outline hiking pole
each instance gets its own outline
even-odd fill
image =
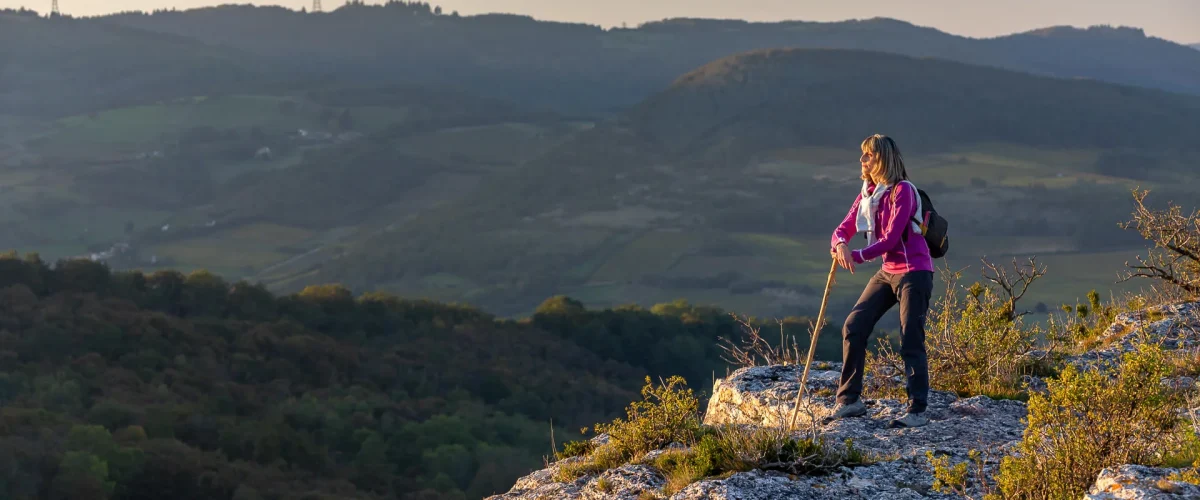
[[[799,406],[806,388],[806,384],[810,366],[814,356],[815,348],[819,334],[823,326],[825,312],[838,263],[835,257],[831,266],[827,280],[816,324],[811,336],[810,345],[800,383],[797,395],[788,425],[788,432],[791,433],[794,428]]]

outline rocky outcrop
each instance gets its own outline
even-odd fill
[[[814,422],[827,439],[842,442],[850,438],[856,446],[880,456],[901,457],[923,457],[927,450],[964,457],[970,449],[1003,449],[1020,438],[1023,428],[1021,421],[1026,412],[1024,402],[997,400],[982,396],[959,400],[952,392],[931,391],[928,406],[929,426],[912,429],[888,429],[887,425],[892,419],[904,416],[906,403],[893,399],[865,400],[869,413],[861,418],[839,420],[827,425],[819,425],[820,420],[831,413],[835,404],[833,394],[840,372],[840,364],[833,363],[825,370],[811,370],[807,383],[811,397],[805,397],[797,417],[798,429],[810,428]],[[740,369],[727,378],[716,381],[704,418],[705,425],[742,424],[774,426],[785,424],[791,413],[803,367],[773,365]]]
[[[1097,341],[1100,347],[1079,355],[1068,357],[1065,361],[1081,368],[1104,368],[1110,366],[1125,353],[1133,350],[1139,341],[1158,343],[1165,349],[1170,350],[1194,349],[1200,346],[1200,302],[1186,302],[1150,308],[1141,311],[1118,314],[1113,323]]]
[[[1133,465],[1124,465],[1117,468],[1105,469],[1100,473],[1096,482],[1085,497],[1085,500],[1117,500],[1200,499],[1200,486],[1176,480],[1169,479],[1178,469],[1155,468]]]
[[[963,399],[949,392],[931,391],[928,412],[930,424],[915,429],[888,429],[888,421],[905,413],[905,402],[893,399],[867,400],[868,415],[823,425],[820,420],[832,412],[840,364],[819,362],[810,373],[805,398],[797,419],[797,432],[819,431],[827,442],[841,443],[849,440],[872,459],[870,465],[843,468],[830,475],[793,477],[780,472],[756,470],[692,483],[668,499],[672,500],[859,499],[961,498],[932,491],[933,478],[925,453],[950,457],[951,464],[967,461],[969,450],[987,450],[984,475],[994,474],[998,460],[1020,440],[1024,429],[1025,404],[1018,401],[994,400],[982,395]],[[803,367],[774,365],[744,368],[716,381],[702,421],[711,426],[727,424],[778,427],[786,424],[791,414]],[[1168,350],[1200,347],[1200,303],[1186,303],[1119,315],[1095,351],[1067,359],[1080,368],[1102,368],[1133,348],[1138,337],[1161,343]],[[552,478],[558,467],[578,459],[569,459],[520,479],[510,491],[491,499],[514,500],[618,498],[631,499],[667,498],[660,493],[667,479],[647,465],[629,465],[568,483],[555,483]],[[1127,465],[1103,471],[1085,498],[1097,500],[1121,499],[1200,498],[1200,486],[1166,479],[1174,470]],[[980,486],[972,483],[968,493],[978,499]],[[1179,379],[1168,383],[1188,385],[1196,381]],[[638,462],[647,464],[659,451]],[[1040,380],[1030,380],[1035,389],[1039,387]]]

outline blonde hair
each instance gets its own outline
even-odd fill
[[[866,138],[861,145],[862,152],[873,152],[877,168],[871,170],[878,171],[878,164],[882,162],[882,183],[893,185],[908,179],[901,152],[893,139],[885,135],[875,134]],[[867,179],[864,175],[864,180],[879,183],[877,179]]]

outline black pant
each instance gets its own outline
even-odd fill
[[[870,280],[845,322],[843,329],[843,364],[837,398],[838,403],[849,404],[858,400],[862,392],[866,350],[871,333],[882,316],[896,304],[900,305],[900,320],[902,337],[900,353],[904,363],[907,380],[906,389],[909,399],[909,412],[921,412],[926,410],[929,387],[928,366],[925,345],[925,321],[933,286],[933,273],[929,271],[916,271],[903,274],[890,274],[880,270]]]

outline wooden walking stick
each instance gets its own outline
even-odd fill
[[[802,375],[797,395],[788,425],[789,434],[794,428],[799,406],[806,388],[806,384],[810,366],[814,356],[815,348],[819,334],[824,325],[824,317],[829,296],[837,267],[836,257],[833,261],[827,280],[815,328],[811,335],[810,345],[804,369]]]

